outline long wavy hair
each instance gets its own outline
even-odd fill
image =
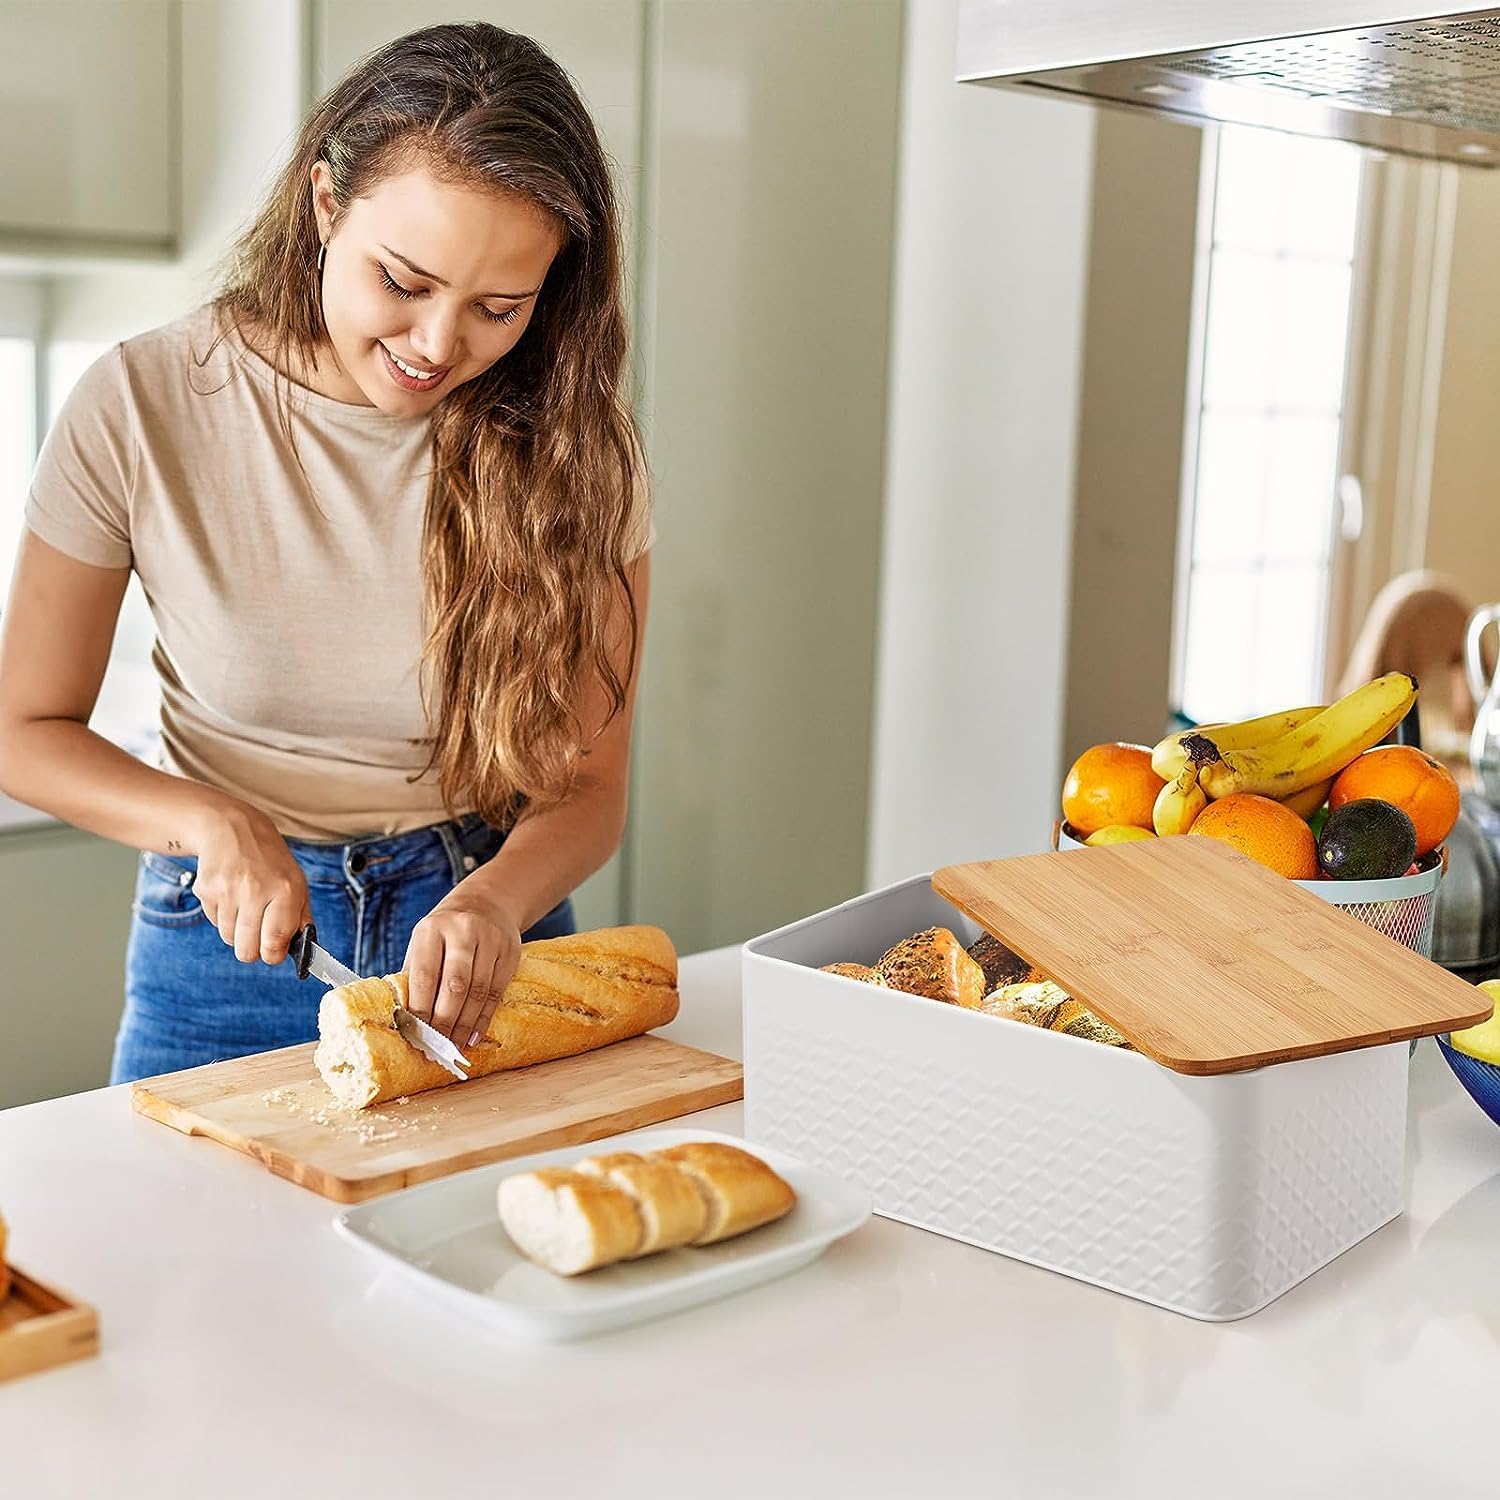
[[[555,803],[572,787],[588,743],[605,725],[583,723],[582,705],[589,688],[602,683],[609,706],[606,723],[623,709],[639,645],[639,622],[624,566],[636,487],[644,482],[642,449],[624,390],[628,344],[617,211],[608,163],[589,115],[567,75],[535,42],[487,23],[438,25],[402,37],[359,62],[311,112],[261,211],[236,244],[217,304],[221,326],[252,327],[279,370],[310,365],[326,344],[309,173],[320,158],[330,167],[337,219],[386,177],[420,164],[444,181],[526,198],[554,220],[564,236],[527,330],[509,354],[441,400],[433,414],[433,468],[424,517],[422,567],[426,633],[422,677],[433,767],[449,812],[471,805],[491,824],[510,822],[522,805]],[[621,594],[629,603],[629,667],[623,676],[613,663],[607,622]]]

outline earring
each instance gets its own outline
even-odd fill
[[[323,269],[326,251],[326,243],[320,242],[319,248],[316,260],[316,269],[319,274]]]

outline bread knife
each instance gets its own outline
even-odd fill
[[[389,986],[394,997],[393,1020],[395,1027],[408,1044],[459,1079],[467,1081],[468,1059],[450,1039],[401,1005],[395,986]],[[359,982],[362,977],[339,962],[317,943],[315,925],[309,921],[294,937],[288,947],[288,958],[292,961],[299,981],[311,975],[332,988]]]

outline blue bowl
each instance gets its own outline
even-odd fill
[[[1452,1048],[1445,1036],[1439,1035],[1435,1037],[1442,1054],[1460,1083],[1491,1120],[1500,1126],[1500,1067],[1471,1057]]]

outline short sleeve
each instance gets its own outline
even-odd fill
[[[42,540],[79,561],[102,567],[129,567],[133,560],[128,509],[135,472],[136,441],[122,350],[118,345],[94,362],[77,381],[46,437],[32,479],[25,510],[26,523]]]
[[[652,547],[656,539],[649,472],[643,452],[637,446],[631,509],[626,528],[624,554],[626,564],[636,561]]]

